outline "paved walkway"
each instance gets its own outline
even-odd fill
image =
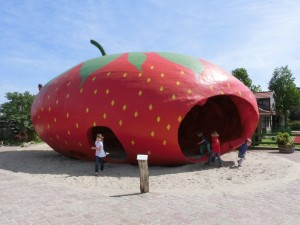
[[[68,225],[105,224],[130,224],[134,225],[143,224],[224,224],[277,225],[300,225],[300,177],[288,183],[275,188],[268,192],[252,192],[249,194],[233,193],[206,195],[177,194],[157,193],[118,195],[120,196],[100,196],[98,194],[72,188],[60,187],[52,187],[40,181],[26,181],[16,176],[10,171],[0,170],[0,224],[20,224],[24,225],[29,224],[64,224]],[[300,151],[293,154],[287,155],[280,155],[296,162],[300,164]]]

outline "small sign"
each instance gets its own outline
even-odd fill
[[[147,160],[148,159],[148,155],[146,155],[138,154],[137,156],[137,160]]]

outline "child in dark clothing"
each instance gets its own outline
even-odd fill
[[[248,148],[251,144],[252,142],[250,138],[247,138],[241,146],[238,153],[238,157],[241,159],[237,160],[239,168],[240,166],[241,168],[242,163],[245,159],[245,156]]]
[[[203,136],[203,133],[199,133],[198,132],[197,137],[201,138],[201,141],[198,143],[196,144],[200,145],[200,155],[204,155],[205,151],[205,149],[208,153],[209,154],[211,153],[210,144],[208,140]]]

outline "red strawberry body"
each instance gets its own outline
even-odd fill
[[[105,150],[112,153],[105,159],[110,162],[121,163],[136,163],[136,154],[147,154],[150,165],[172,165],[204,161],[206,157],[196,158],[192,156],[198,152],[197,139],[197,132],[203,132],[208,139],[211,132],[215,130],[220,134],[221,152],[223,154],[233,149],[242,143],[245,138],[251,136],[256,128],[258,120],[258,112],[256,100],[252,92],[238,80],[216,66],[205,61],[188,56],[171,53],[152,53],[128,53],[105,56],[87,61],[76,66],[47,83],[37,96],[33,104],[31,113],[34,126],[39,136],[56,151],[68,156],[80,159],[93,159],[95,153],[90,149],[94,144],[96,133],[102,133],[104,137]]]

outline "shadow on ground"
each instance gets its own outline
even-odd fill
[[[66,157],[52,150],[25,150],[20,150],[0,151],[0,169],[6,170],[17,173],[42,174],[77,176],[83,176],[94,175],[94,161],[82,161]],[[151,176],[158,176],[168,174],[174,174],[186,172],[191,172],[214,169],[218,168],[218,163],[217,160],[214,166],[207,166],[203,163],[183,165],[181,166],[164,167],[156,166],[149,166],[149,172]],[[115,164],[105,163],[103,175],[105,176],[118,177],[139,177],[139,167],[135,165],[121,164]],[[223,167],[232,167],[235,163],[232,161],[223,161]]]

